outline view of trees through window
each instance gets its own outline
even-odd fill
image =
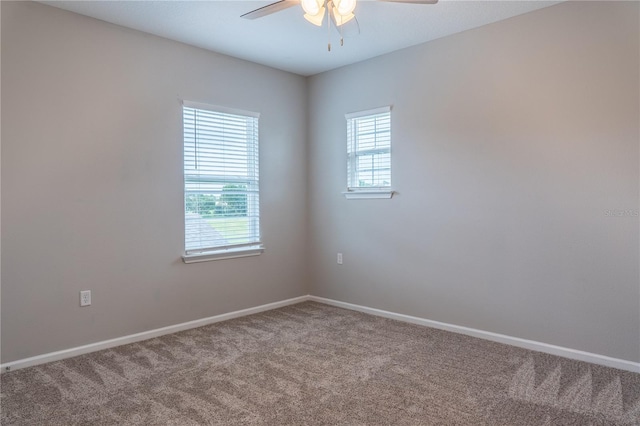
[[[222,188],[222,192],[219,196],[212,194],[188,194],[185,199],[185,211],[188,213],[197,213],[203,218],[226,217],[247,217],[247,200],[246,185],[241,185],[227,184]]]
[[[250,232],[249,203],[246,185],[234,184],[227,184],[215,193],[188,193],[185,197],[185,216],[189,225],[186,229],[188,243],[192,240],[202,244],[214,246],[223,246],[250,242]]]

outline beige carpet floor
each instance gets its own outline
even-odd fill
[[[309,302],[44,365],[6,373],[1,376],[1,424],[6,425],[229,425],[640,425],[640,375],[539,353],[438,330],[403,323],[315,303]]]

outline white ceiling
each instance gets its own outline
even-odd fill
[[[228,0],[224,1],[42,1],[49,5],[228,55],[306,76],[336,68],[410,46],[505,19],[555,4],[560,1],[476,1],[442,0],[434,5],[420,5],[359,0],[355,13],[360,27],[359,35],[355,24],[346,24],[344,46],[340,46],[338,32],[331,30],[332,51],[327,51],[328,27],[317,27],[305,21],[300,5],[256,20],[241,19],[240,15],[273,2],[269,1]]]

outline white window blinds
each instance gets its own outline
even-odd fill
[[[346,115],[347,125],[348,180],[347,185],[349,190],[386,188],[390,188],[391,184],[391,127],[390,106]]]
[[[185,250],[186,254],[237,248],[260,244],[259,208],[258,117],[258,113],[242,112],[210,106],[185,102],[183,108],[184,144]]]

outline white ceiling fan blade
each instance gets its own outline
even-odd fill
[[[378,0],[376,1],[389,2],[403,3],[414,4],[435,4],[439,1],[437,0]]]
[[[255,19],[263,17],[280,11],[299,4],[301,2],[298,0],[281,0],[276,2],[262,7],[247,13],[241,15],[241,18],[250,19]]]

